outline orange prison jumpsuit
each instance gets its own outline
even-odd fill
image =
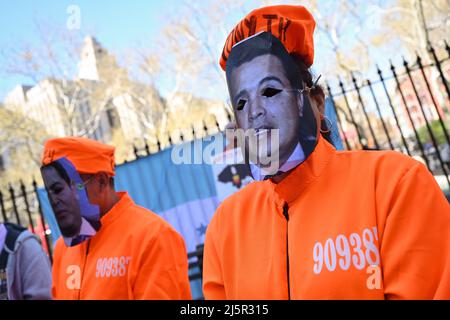
[[[136,205],[127,193],[119,192],[120,201],[105,215],[101,219],[102,226],[98,233],[90,239],[74,247],[66,247],[62,238],[58,240],[54,251],[53,280],[52,294],[54,298],[59,299],[191,299],[188,275],[188,266],[186,249],[184,241],[180,235],[166,222],[160,217],[146,209]]]
[[[269,180],[253,183],[226,199],[218,208],[207,230],[204,255],[203,286],[205,299],[450,299],[450,206],[430,172],[420,163],[400,153],[389,151],[337,151],[321,137],[315,150],[306,161],[296,168],[278,185]]]

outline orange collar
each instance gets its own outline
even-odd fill
[[[275,198],[281,207],[285,201],[289,204],[299,197],[302,192],[317,178],[321,175],[326,166],[334,155],[336,151],[334,147],[322,137],[320,136],[317,145],[315,149],[306,160],[294,169],[280,182],[276,184],[269,179],[265,182],[271,184],[275,194]]]
[[[102,225],[102,229],[105,225],[111,224],[126,208],[134,203],[130,196],[129,196],[128,192],[117,192],[117,194],[120,199],[100,220]]]

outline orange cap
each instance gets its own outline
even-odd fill
[[[269,6],[254,10],[238,23],[228,36],[224,46],[220,60],[220,66],[225,71],[228,57],[234,45],[247,38],[260,32],[269,32],[281,41],[289,53],[297,53],[302,59],[308,68],[313,64],[314,56],[314,46],[313,35],[315,27],[315,20],[308,10],[304,6],[286,5],[278,5],[276,6]]]
[[[105,172],[111,176],[115,176],[114,165],[114,147],[90,139],[77,137],[65,137],[47,140],[44,147],[44,151],[42,159],[42,165],[46,165],[60,158],[65,157],[72,162],[78,172],[82,174],[94,174],[98,172]]]

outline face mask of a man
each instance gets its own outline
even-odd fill
[[[42,169],[42,174],[51,205],[66,245],[69,246],[75,246],[95,235],[101,226],[100,219],[99,207],[90,203],[86,190],[86,186],[91,180],[83,181],[73,165],[66,157],[57,160],[51,163]]]
[[[279,40],[269,33],[262,32],[239,43],[234,46],[227,61],[227,79],[230,96],[235,115],[237,128],[245,132],[246,139],[240,139],[245,142],[241,147],[246,162],[250,167],[254,180],[262,180],[293,169],[307,159],[316,146],[319,133],[318,119],[314,115],[310,101],[305,91],[298,67]],[[267,159],[273,161],[269,166]]]

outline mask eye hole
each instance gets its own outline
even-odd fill
[[[236,107],[236,109],[240,111],[241,110],[243,109],[246,103],[246,100],[242,99],[240,99],[237,104]]]
[[[269,88],[264,89],[262,93],[263,96],[268,97],[272,97],[281,92],[283,90],[274,88],[270,87],[267,87]]]

